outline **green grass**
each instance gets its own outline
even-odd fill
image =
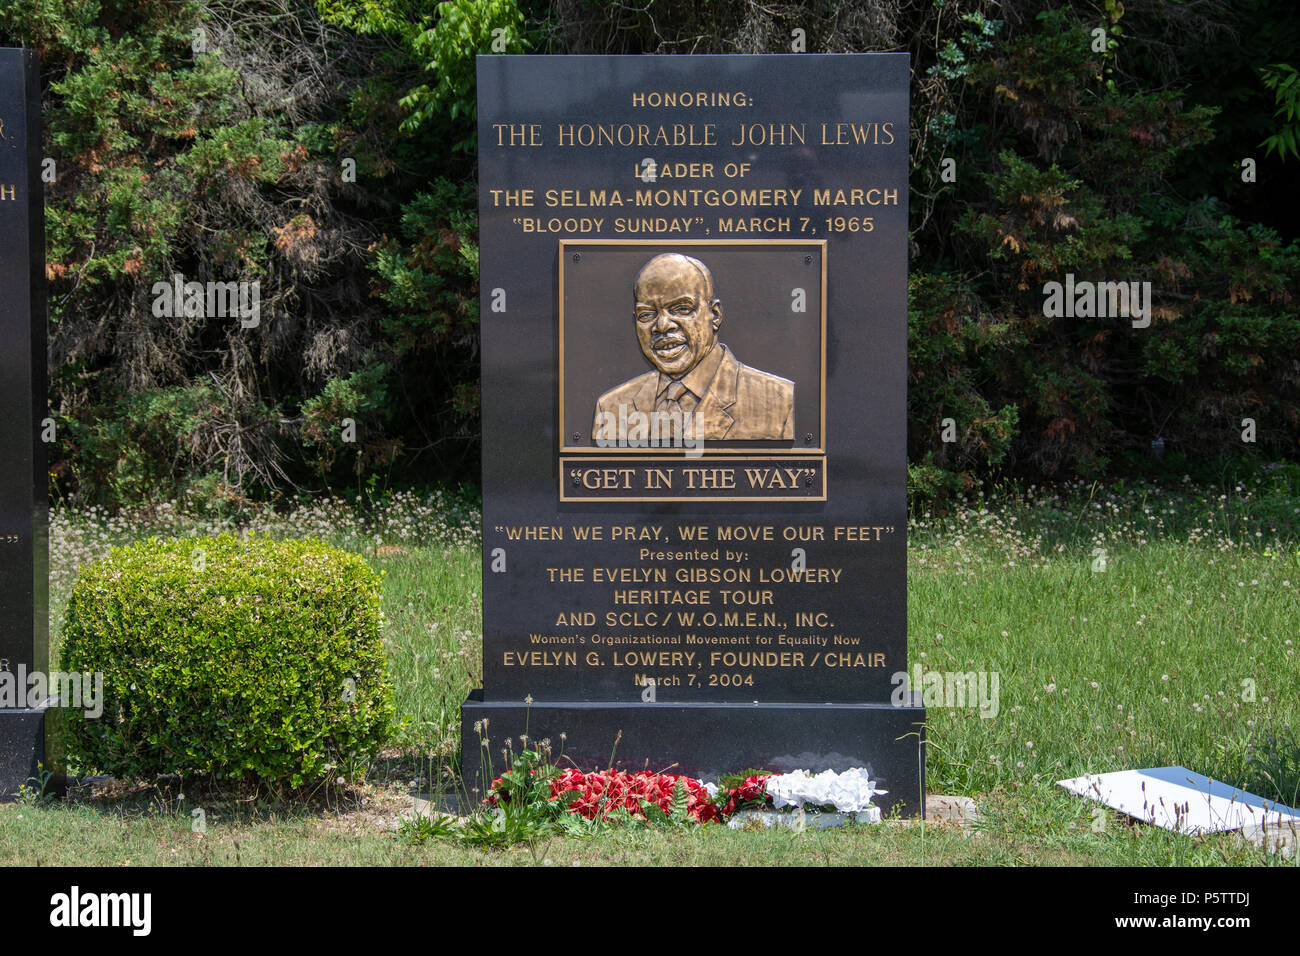
[[[1090,808],[1075,797],[1050,787],[989,794],[982,803],[983,818],[972,831],[918,824],[855,825],[829,831],[733,831],[715,826],[678,830],[614,827],[586,838],[554,837],[503,849],[479,849],[440,839],[412,845],[378,819],[373,808],[324,810],[216,809],[208,814],[206,833],[193,833],[188,809],[154,797],[36,807],[20,803],[0,806],[0,865],[86,866],[209,865],[726,865],[764,866],[803,865],[1281,865],[1287,863],[1223,834],[1195,839],[1136,824],[1111,814],[1102,832],[1094,832]],[[370,786],[363,792],[380,794],[396,807],[393,792]]]
[[[1040,775],[1054,778],[1140,766],[1182,764],[1237,783],[1246,771],[1238,742],[1298,721],[1295,692],[1300,672],[1291,641],[1299,617],[1294,585],[1300,584],[1300,567],[1256,554],[1224,554],[1164,541],[1141,548],[1121,548],[1109,554],[1105,572],[1092,572],[1090,558],[1067,554],[1034,567],[984,568],[965,573],[953,569],[921,568],[911,574],[910,657],[931,669],[997,671],[1000,675],[1000,713],[993,720],[940,710],[932,715],[932,787],[969,793]],[[1284,587],[1288,569],[1297,582]]]
[[[481,685],[482,662],[480,557],[476,546],[414,547],[374,558],[375,565],[384,575],[386,643],[396,694],[397,712],[409,720],[399,739],[401,744],[449,757],[459,744],[459,710],[470,689]]]
[[[1258,517],[1235,515],[1233,531],[1213,502],[1177,500],[1165,507],[1189,509],[1183,518],[1160,513],[1161,507],[1111,498],[1102,514],[1083,501],[1011,505],[983,515],[977,509],[913,533],[909,572],[909,660],[940,671],[996,671],[1000,676],[1000,711],[995,719],[982,719],[974,709],[930,712],[930,790],[969,794],[1133,767],[1180,764],[1293,805],[1300,802],[1300,780],[1294,772],[1273,772],[1254,752],[1300,725],[1300,663],[1296,656],[1294,624],[1300,619],[1300,551],[1270,527],[1280,502],[1267,499]]]
[[[818,833],[672,832],[615,828],[585,839],[559,838],[506,850],[473,849],[439,839],[412,846],[390,827],[409,792],[446,784],[436,771],[458,746],[458,705],[481,677],[479,549],[462,515],[448,521],[444,502],[403,503],[397,512],[360,516],[341,504],[305,517],[260,516],[261,530],[287,534],[317,533],[362,553],[385,575],[386,643],[404,725],[396,753],[350,796],[367,806],[214,809],[205,835],[190,833],[188,815],[155,796],[0,806],[0,863],[51,863],[549,864],[1022,864],[1177,865],[1288,863],[1222,835],[1193,840],[1107,813],[1097,833],[1093,805],[1054,786],[1058,778],[1141,766],[1180,764],[1294,805],[1300,802],[1300,669],[1292,642],[1300,585],[1300,500],[1291,488],[1234,486],[1217,491],[1142,486],[1103,490],[1083,485],[1046,491],[1034,488],[939,517],[919,514],[909,526],[909,660],[929,670],[998,673],[999,713],[983,719],[976,707],[930,709],[928,790],[974,796],[983,814],[974,832],[890,824]],[[55,581],[67,585],[80,562],[154,526],[139,517],[117,526],[97,516],[63,515],[56,524]],[[170,534],[194,527],[169,514]]]

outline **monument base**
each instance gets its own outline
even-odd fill
[[[20,788],[38,777],[39,769],[45,758],[45,742],[47,707],[32,709],[10,709],[0,710],[0,800],[10,800],[16,796]]]
[[[814,772],[866,767],[879,789],[888,790],[874,799],[885,815],[896,811],[906,818],[923,813],[925,708],[861,703],[812,704],[540,702],[485,701],[481,690],[474,690],[462,707],[462,778],[472,800],[483,797],[483,749],[473,725],[487,717],[491,771],[499,775],[506,738],[513,738],[516,754],[521,748],[518,737],[526,732],[531,742],[549,738],[557,764],[589,771],[610,766],[633,772],[646,769],[712,780],[750,768],[784,772],[802,769]]]

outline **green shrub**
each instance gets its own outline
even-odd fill
[[[278,541],[225,535],[218,538],[140,541],[82,570],[69,600],[60,660],[64,671],[103,672],[103,716],[69,722],[68,756],[83,770],[94,769],[131,780],[163,773],[202,776],[214,781],[300,787],[375,756],[389,733],[394,705],[381,636],[381,583],[363,559],[315,540]]]
[[[929,509],[941,507],[951,498],[961,493],[965,488],[960,476],[935,464],[932,453],[927,453],[923,461],[907,464],[907,497],[910,515],[919,516]]]

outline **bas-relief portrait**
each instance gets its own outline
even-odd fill
[[[602,423],[618,420],[620,410],[688,416],[694,421],[697,438],[705,440],[793,440],[794,382],[744,365],[718,337],[724,319],[721,299],[715,295],[712,272],[699,260],[676,252],[655,256],[639,271],[634,284],[634,329],[642,353],[654,368],[605,392],[596,402],[593,435],[602,434]]]

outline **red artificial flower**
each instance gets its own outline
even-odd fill
[[[726,807],[720,811],[701,782],[693,778],[669,773],[659,774],[643,771],[632,774],[612,768],[587,774],[575,769],[564,770],[552,783],[550,800],[564,800],[566,811],[588,819],[607,818],[622,812],[644,821],[646,805],[656,805],[666,816],[671,813],[672,801],[679,782],[687,789],[687,816],[699,822],[720,821],[740,803],[763,798],[766,775],[752,776],[732,792]],[[492,805],[505,796],[499,793],[502,778],[496,778],[487,799]]]
[[[751,801],[764,799],[766,795],[766,780],[773,774],[757,774],[746,778],[740,786],[730,791],[730,797],[721,812],[723,816],[730,816],[740,804]]]

